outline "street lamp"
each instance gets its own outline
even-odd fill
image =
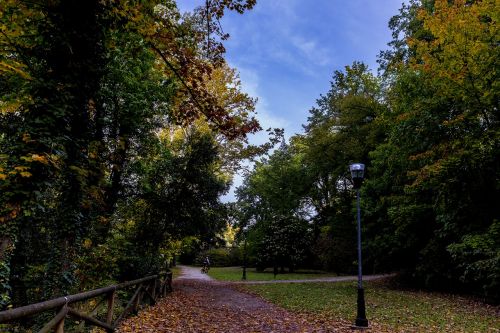
[[[360,188],[364,178],[365,165],[361,163],[354,163],[349,166],[353,183],[353,187],[356,191],[357,195],[357,232],[358,254],[358,279],[357,302],[357,317],[355,322],[355,326],[360,328],[364,328],[368,327],[368,321],[366,317],[365,303],[364,294],[364,290],[362,284],[362,267],[361,244],[361,232],[360,209]]]
[[[246,280],[247,279],[246,275],[247,257],[247,233],[248,227],[246,226],[244,227],[243,228],[244,243],[243,262],[243,271],[242,280]]]

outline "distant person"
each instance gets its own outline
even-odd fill
[[[208,256],[206,256],[203,262],[202,273],[208,273],[210,266],[210,261]]]

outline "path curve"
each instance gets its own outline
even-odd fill
[[[175,278],[182,280],[197,280],[208,281],[231,284],[264,284],[287,283],[306,283],[329,282],[336,282],[355,281],[359,278],[356,276],[343,276],[329,277],[305,279],[279,280],[258,280],[254,281],[250,280],[244,281],[218,281],[212,278],[207,274],[201,273],[201,268],[191,266],[177,265],[180,269],[180,276]],[[397,274],[381,274],[377,275],[367,275],[363,276],[363,281],[369,281],[389,278],[394,276]]]
[[[175,280],[191,280],[212,281],[216,281],[212,278],[207,274],[201,273],[201,268],[199,267],[186,266],[182,265],[177,265],[180,269],[180,276],[175,278],[177,279]]]

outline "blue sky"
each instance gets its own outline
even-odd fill
[[[391,39],[391,33],[388,27],[388,21],[402,5],[402,0],[258,0],[254,9],[242,15],[230,12],[222,19],[222,28],[232,36],[225,44],[227,50],[226,57],[229,64],[239,70],[244,90],[252,96],[258,98],[257,109],[257,116],[263,128],[275,127],[284,128],[286,137],[302,132],[302,124],[306,123],[309,109],[314,105],[319,95],[328,91],[333,70],[341,70],[354,61],[363,61],[375,72],[377,68],[376,58],[380,50],[386,49],[386,45]],[[178,4],[180,11],[190,11],[195,7],[204,4],[206,0],[179,0]],[[249,139],[253,143],[263,143],[266,139],[265,133],[260,133]],[[232,193],[224,199],[232,200]],[[235,182],[239,182],[238,176]]]

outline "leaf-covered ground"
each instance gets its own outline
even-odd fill
[[[138,316],[130,318],[123,322],[118,332],[180,332],[184,333],[197,332],[239,333],[269,332],[278,333],[309,332],[313,333],[328,332],[353,332],[352,325],[355,314],[355,290],[353,282],[305,283],[292,283],[276,284],[271,281],[264,285],[237,284],[230,282],[215,281],[195,267],[181,266],[174,282],[174,291],[155,306],[144,309]],[[391,285],[387,279],[367,282],[367,310],[370,322],[369,333],[392,332],[500,332],[499,308],[455,297],[391,289]]]
[[[174,282],[174,291],[155,305],[140,312],[138,316],[132,317],[123,322],[117,332],[123,333],[130,332],[155,332],[188,333],[192,332],[243,333],[264,332],[269,333],[318,332],[351,332],[348,322],[327,320],[321,317],[296,314],[269,303],[258,297],[237,290],[228,284],[223,283],[192,280],[179,280]],[[371,332],[380,332],[375,329]]]

